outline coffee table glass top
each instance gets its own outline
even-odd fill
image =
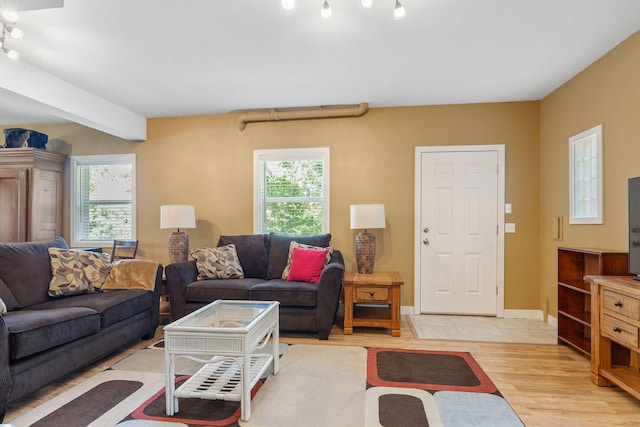
[[[179,329],[204,328],[227,329],[245,329],[278,302],[233,301],[223,300],[218,300],[166,326],[164,330]]]

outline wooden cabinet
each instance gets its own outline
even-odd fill
[[[65,155],[33,148],[19,148],[15,149],[0,149],[0,205],[3,209],[0,218],[0,242],[40,241],[52,239],[62,234],[62,208],[64,163],[66,159]]]
[[[558,251],[558,342],[567,344],[587,355],[591,355],[591,287],[583,278],[588,275],[628,275],[628,257],[626,252],[616,252],[593,249],[566,248],[560,247]]]
[[[640,282],[634,280],[628,276],[590,276],[586,279],[591,283],[592,301],[592,340],[591,379],[595,384],[603,386],[617,385],[640,400],[640,353],[639,340],[640,318]]]

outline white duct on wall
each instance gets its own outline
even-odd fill
[[[238,128],[243,131],[248,123],[259,122],[293,120],[301,120],[327,118],[359,117],[365,114],[368,110],[368,103],[359,103],[361,104],[349,105],[326,106],[310,107],[284,108],[275,108],[267,110],[261,110],[245,111],[238,120]]]

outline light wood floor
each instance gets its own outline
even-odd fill
[[[464,351],[470,352],[489,376],[526,425],[530,427],[540,426],[549,427],[558,426],[567,427],[640,426],[640,402],[616,387],[598,387],[590,382],[589,359],[563,345],[508,344],[450,341],[417,340],[414,336],[407,318],[403,315],[401,337],[393,337],[381,330],[358,327],[353,335],[345,336],[340,328],[335,325],[328,341],[322,341],[306,336],[281,335],[281,342],[291,344],[333,345]],[[80,372],[16,402],[10,407],[4,422],[9,422],[14,418],[87,378],[103,370],[132,353],[149,345],[152,341],[139,343],[99,362]],[[157,339],[162,339],[162,328],[158,328]]]

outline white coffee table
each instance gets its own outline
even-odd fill
[[[279,370],[279,301],[236,301],[218,300],[164,327],[166,383],[166,415],[173,415],[179,411],[178,398],[195,398],[216,400],[241,401],[241,420],[248,421],[250,417],[250,391],[270,365],[275,376]],[[175,387],[175,363],[181,356],[205,364],[200,370],[177,389]],[[265,347],[271,337],[273,348],[272,352],[266,354],[255,352]]]

